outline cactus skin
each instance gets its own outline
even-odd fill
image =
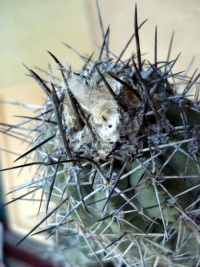
[[[105,34],[102,49],[98,60],[82,57],[85,63],[80,73],[75,73],[67,66],[61,64],[57,58],[51,54],[61,72],[61,78],[57,81],[50,71],[51,81],[45,81],[29,68],[29,73],[41,86],[47,95],[47,99],[36,121],[37,134],[32,149],[19,158],[28,156],[33,152],[35,156],[35,163],[25,163],[22,168],[33,164],[38,165],[37,176],[32,182],[36,190],[43,190],[41,201],[45,201],[46,215],[37,226],[48,220],[51,227],[45,230],[51,235],[56,234],[58,244],[72,266],[199,266],[199,240],[200,206],[199,189],[200,174],[199,159],[199,104],[196,97],[192,100],[186,99],[188,94],[200,75],[188,81],[181,94],[176,91],[176,82],[184,78],[172,73],[172,68],[177,59],[171,61],[150,63],[141,59],[136,8],[135,15],[135,35],[137,55],[124,63],[120,57],[115,60],[109,59],[108,42],[109,29]],[[35,226],[19,243],[36,231]],[[105,59],[102,53],[105,49]]]

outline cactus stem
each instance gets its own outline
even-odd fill
[[[182,147],[175,145],[177,144],[174,144],[174,148],[175,148],[181,152],[182,154],[186,155],[186,157],[194,162],[199,166],[200,166],[200,162],[196,160],[193,156],[186,151],[181,148]]]
[[[92,247],[88,241],[88,240],[83,231],[82,230],[82,234],[88,246],[92,252],[92,253],[96,258],[98,262],[99,262],[102,267],[104,267],[104,265],[97,255],[97,254]],[[92,236],[91,237],[93,240]]]
[[[61,220],[56,226],[48,237],[48,238],[53,235],[60,226],[70,215],[71,214],[80,206],[82,205],[82,201],[79,201],[78,203],[74,205],[72,209],[64,216],[63,217]],[[100,188],[98,188],[92,192],[85,197],[84,200],[85,201],[92,197],[94,195],[102,189]],[[62,200],[61,204],[63,202]],[[34,228],[33,232],[35,230]]]
[[[118,238],[117,239],[106,246],[105,249],[111,246],[122,239],[123,237],[127,235],[126,231],[125,233],[124,233]]]
[[[130,237],[134,242],[136,245],[137,246],[141,261],[141,262],[142,265],[140,266],[145,267],[146,266],[144,258],[142,252],[142,250],[140,242],[140,238],[136,238],[131,236]]]
[[[131,203],[130,199],[128,199],[124,193],[119,189],[118,189],[116,186],[115,191],[120,194],[123,199],[124,197],[124,201],[125,199],[127,203],[128,201],[128,205],[129,203],[134,209],[135,210],[139,212],[140,212],[136,205],[132,202]],[[149,220],[153,222],[155,221],[147,215],[142,213],[142,212],[141,210],[142,215]]]
[[[189,217],[185,211],[178,203],[175,198],[176,197],[173,197],[165,187],[160,183],[160,185],[167,194],[169,195],[170,199],[171,200],[176,204],[172,205],[182,214],[183,218],[184,218],[192,223],[192,225],[194,225],[198,231],[200,231],[200,227]]]
[[[77,266],[142,266],[197,266],[199,253],[200,210],[199,183],[200,176],[199,147],[200,127],[199,122],[200,108],[198,80],[200,76],[196,71],[192,76],[185,76],[193,60],[184,73],[172,71],[180,55],[170,61],[174,34],[171,35],[166,61],[158,61],[158,30],[156,25],[154,32],[154,54],[153,65],[142,57],[139,30],[147,20],[138,25],[137,3],[135,7],[134,32],[118,56],[113,53],[109,49],[110,27],[104,29],[98,0],[96,0],[97,9],[102,33],[102,42],[97,59],[93,59],[93,53],[89,56],[83,56],[69,45],[62,43],[85,61],[79,72],[74,72],[71,67],[61,63],[52,53],[48,52],[56,63],[60,78],[55,77],[52,67],[48,64],[48,72],[38,69],[48,76],[44,79],[27,67],[29,74],[41,86],[47,97],[43,106],[37,106],[37,116],[17,116],[24,120],[16,125],[8,124],[0,124],[2,132],[32,145],[21,155],[16,154],[16,161],[24,158],[24,164],[0,170],[4,171],[34,166],[36,170],[33,180],[14,189],[9,193],[19,191],[22,195],[7,202],[4,206],[18,200],[28,201],[34,200],[39,203],[38,216],[44,206],[44,217],[19,241],[18,245],[28,237],[43,232],[47,232],[47,239],[53,235],[66,256],[66,260]],[[136,53],[126,60],[122,60],[133,38],[135,38]],[[187,99],[194,86],[197,87],[192,100]],[[44,225],[43,230],[38,232],[37,228]],[[73,255],[69,249],[79,252]],[[183,94],[177,91],[183,87]],[[26,109],[34,106],[25,105]],[[34,127],[28,125],[35,122]],[[36,192],[40,194],[38,199]]]
[[[187,194],[187,193],[196,189],[200,187],[200,184],[197,185],[192,187],[184,191],[183,191],[180,193],[174,196],[176,198],[180,197],[182,195]],[[187,179],[196,178],[200,178],[200,175],[196,176],[182,176],[184,177],[180,176],[182,177],[178,176],[181,178]],[[177,176],[176,178],[178,178]]]

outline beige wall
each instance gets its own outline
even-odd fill
[[[101,44],[101,41],[95,2],[94,0],[35,0],[16,0],[14,1],[0,0],[0,100],[27,102],[37,104],[42,103],[45,96],[36,83],[30,78],[25,76],[26,71],[21,63],[23,62],[31,68],[38,66],[45,69],[49,63],[53,63],[53,68],[56,72],[56,66],[46,51],[49,50],[54,54],[62,61],[66,61],[77,69],[81,65],[81,60],[59,42],[63,41],[74,47],[82,54],[89,54],[96,49],[96,44]],[[200,41],[200,2],[196,0],[137,0],[139,22],[141,22],[148,17],[149,21],[143,27],[141,31],[141,45],[143,53],[149,53],[147,58],[152,59],[152,54],[155,26],[158,25],[159,58],[165,60],[172,31],[175,30],[174,46],[171,58],[175,58],[180,51],[182,51],[181,58],[177,64],[176,71],[184,70],[193,56],[197,56],[192,70],[200,66],[200,51],[199,47]],[[104,28],[109,24],[111,28],[111,47],[113,52],[117,53],[121,50],[131,34],[133,30],[133,17],[135,1],[131,0],[99,0],[104,24]],[[9,207],[11,225],[15,228],[23,228],[25,232],[36,222],[31,220],[37,211],[37,205],[27,204],[23,201],[19,201],[18,203]],[[27,169],[20,177],[16,176],[18,172],[10,172],[5,174],[4,179],[6,190],[29,179],[31,175]],[[27,111],[20,109],[16,106],[1,105],[0,112],[0,120],[6,122],[13,123],[14,119],[10,116],[14,114],[27,114]],[[26,145],[22,147],[22,142],[15,143],[1,134],[0,139],[0,146],[18,153],[22,153],[28,149]],[[4,167],[11,165],[15,157],[1,153],[1,161]],[[130,50],[125,56],[130,56],[135,48],[133,43]],[[19,123],[19,118],[14,120]]]

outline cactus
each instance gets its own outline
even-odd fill
[[[104,34],[104,38],[98,59],[94,60],[92,56],[88,57],[81,56],[85,64],[77,74],[69,66],[62,63],[50,52],[51,56],[56,63],[61,76],[57,78],[49,71],[50,80],[44,80],[32,70],[27,68],[29,73],[40,85],[47,96],[46,101],[37,116],[29,119],[36,122],[33,147],[22,155],[17,160],[34,154],[35,160],[21,165],[1,170],[3,171],[15,168],[24,168],[33,165],[37,165],[37,176],[28,184],[24,185],[28,190],[27,195],[42,189],[41,203],[45,201],[44,207],[46,214],[43,218],[19,243],[29,236],[35,233],[36,229],[46,221],[50,224],[44,230],[51,236],[55,235],[58,246],[62,249],[67,261],[73,266],[199,266],[199,240],[200,171],[199,160],[199,117],[198,86],[192,100],[187,98],[200,75],[189,78],[184,74],[178,73],[174,74],[172,70],[178,58],[161,62],[157,61],[157,31],[155,31],[155,60],[152,64],[146,60],[142,60],[140,48],[139,29],[144,23],[138,25],[137,8],[135,8],[135,31],[132,37],[135,41],[137,53],[125,61],[121,59],[129,43],[118,57],[110,53],[108,42],[109,28]],[[182,92],[178,91],[177,87],[182,87]]]

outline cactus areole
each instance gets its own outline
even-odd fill
[[[51,235],[57,234],[57,242],[71,266],[200,266],[199,234],[200,210],[199,122],[198,79],[200,74],[189,79],[184,73],[173,73],[173,67],[179,57],[160,62],[157,59],[157,31],[155,31],[155,59],[153,63],[142,59],[140,49],[139,30],[144,23],[138,24],[136,7],[135,12],[135,31],[131,38],[135,42],[136,52],[127,60],[121,59],[130,42],[128,42],[120,55],[115,57],[110,51],[108,42],[109,29],[105,32],[99,58],[81,56],[85,63],[79,72],[75,72],[67,65],[61,62],[50,52],[60,71],[60,77],[55,78],[51,71],[47,74],[49,78],[44,80],[32,70],[28,69],[30,75],[36,80],[47,95],[46,101],[36,117],[30,118],[35,124],[36,133],[34,137],[33,147],[18,158],[34,155],[35,160],[16,167],[23,168],[32,165],[38,166],[37,175],[27,187],[28,191],[27,195],[32,193],[29,188],[34,184],[34,190],[42,190],[41,202],[46,212],[43,218],[19,243],[32,234],[46,221],[49,226],[46,230]],[[191,101],[187,97],[193,88],[197,89]],[[182,91],[177,90],[181,85]]]

